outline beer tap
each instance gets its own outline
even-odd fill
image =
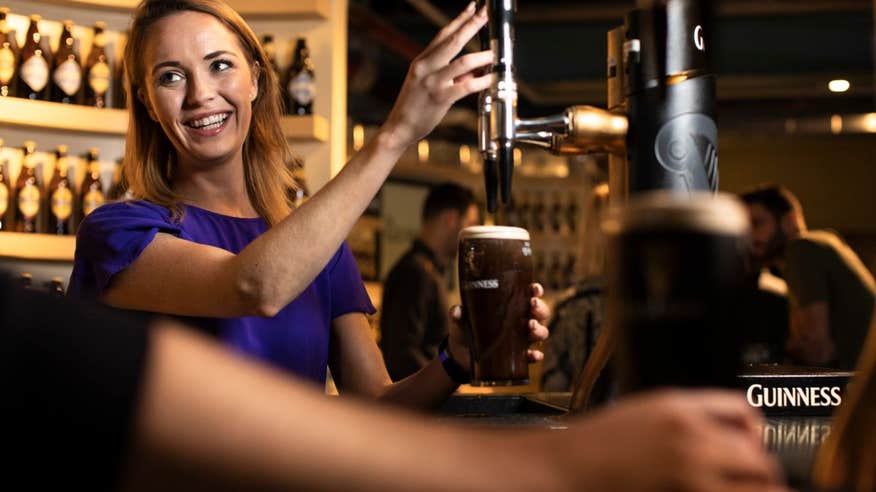
[[[536,118],[519,118],[517,114],[518,95],[514,61],[514,21],[517,0],[486,0],[489,23],[489,48],[493,51],[492,86],[479,97],[479,146],[483,159],[488,210],[493,213],[497,207],[496,192],[497,180],[503,204],[510,201],[514,148],[523,145],[539,147],[556,154],[575,155],[606,152],[609,156],[611,185],[614,197],[652,189],[717,190],[717,128],[714,121],[715,82],[707,63],[705,39],[708,2],[704,0],[639,0],[637,8],[628,14],[624,27],[609,32],[608,81],[609,109],[581,105],[571,106],[560,114]]]

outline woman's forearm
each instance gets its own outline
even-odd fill
[[[192,333],[166,327],[155,331],[136,426],[136,435],[124,485],[130,490],[167,490],[208,488],[212,490],[292,490],[423,491],[534,490],[535,468],[525,471],[529,478],[506,472],[512,461],[529,462],[524,452],[508,452],[492,434],[435,425],[399,411],[382,409],[355,402],[330,400],[317,390],[284,377],[278,373],[230,355]],[[506,444],[514,439],[507,435],[502,438]],[[506,485],[496,482],[507,477]]]
[[[268,316],[273,315],[301,293],[327,264],[390,173],[406,146],[394,141],[388,130],[382,129],[369,143],[348,162],[341,172],[309,200],[283,220],[250,244],[236,257],[234,267],[241,295],[253,300],[260,314]]]
[[[433,359],[419,371],[399,381],[387,386],[378,399],[383,402],[388,402],[412,409],[429,410],[437,408],[443,404],[452,394],[457,389],[458,385],[452,381],[444,370],[438,359]]]

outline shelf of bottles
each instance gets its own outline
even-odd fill
[[[124,34],[108,32],[101,21],[88,30],[67,21],[60,23],[60,33],[52,39],[44,33],[58,29],[58,23],[33,15],[27,18],[9,13],[7,9],[0,9],[0,125],[114,135],[124,135],[127,130],[128,116],[124,110],[126,97],[122,88],[122,73],[119,54],[125,40]],[[329,126],[327,119],[312,113],[314,72],[304,38],[297,39],[293,58],[282,75],[273,57],[273,36],[266,35],[262,38],[270,41],[271,62],[284,84],[283,92],[290,114],[282,118],[282,129],[288,140],[322,142],[328,140]],[[79,47],[81,39],[90,39],[90,49],[87,56],[81,56]],[[108,45],[108,39],[114,40],[116,45]]]

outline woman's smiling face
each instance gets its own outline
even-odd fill
[[[258,74],[236,35],[220,21],[208,14],[188,11],[171,15],[160,20],[150,27],[144,52],[144,92],[139,95],[149,111],[152,118],[158,122],[176,150],[179,161],[195,165],[226,161],[242,156],[242,147],[248,133],[252,116],[252,103],[257,91]]]

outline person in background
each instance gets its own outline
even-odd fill
[[[589,196],[578,243],[580,245],[576,270],[577,282],[557,305],[549,326],[551,336],[545,344],[542,382],[542,391],[572,391],[576,378],[593,350],[603,322],[604,306],[605,237],[601,229],[602,213],[608,205],[609,190],[607,182],[594,187]],[[608,384],[609,374],[604,370],[600,384]],[[602,394],[598,396],[594,394],[594,398],[605,398]]]
[[[790,305],[790,332],[786,347],[787,355],[796,362],[811,365],[830,366],[849,371],[854,367],[870,326],[876,295],[876,285],[872,276],[856,254],[836,233],[825,230],[808,230],[802,208],[796,197],[785,187],[769,184],[757,187],[740,195],[748,209],[751,221],[752,253],[757,261],[780,272],[787,282]]]
[[[669,391],[634,397],[584,419],[570,420],[565,431],[482,429],[436,422],[420,415],[352,399],[332,401],[310,383],[222,348],[214,341],[169,319],[143,321],[89,305],[15,288],[0,278],[0,421],[4,422],[4,482],[29,490],[227,491],[284,490],[372,492],[551,491],[610,490],[620,492],[655,492],[668,490],[746,492],[786,492],[777,463],[762,449],[757,432],[759,417],[740,395],[718,391]]]
[[[462,229],[479,223],[479,214],[473,193],[469,189],[454,183],[444,183],[431,188],[422,207],[422,221],[418,236],[408,250],[391,269],[384,282],[380,321],[381,337],[380,345],[389,374],[393,380],[400,380],[420,370],[436,357],[440,343],[448,335],[449,327],[446,273],[456,255],[458,236]]]
[[[106,205],[92,212],[79,228],[69,294],[124,309],[179,316],[233,348],[324,388],[328,365],[339,392],[420,408],[433,407],[443,402],[466,376],[456,368],[469,366],[467,341],[460,331],[450,332],[446,357],[435,359],[418,373],[394,385],[389,377],[365,315],[374,311],[345,238],[407,147],[430,133],[458,99],[488,88],[490,77],[474,75],[493,58],[488,51],[457,56],[468,41],[486,24],[486,12],[470,6],[449,23],[413,62],[387,121],[334,179],[294,211],[288,193],[292,184],[291,155],[280,122],[282,103],[276,77],[254,32],[231,7],[219,0],[143,0],[134,11],[125,56],[127,94],[131,94],[124,171],[134,199]],[[533,301],[533,318],[546,319],[550,309],[539,299]],[[538,341],[547,337],[547,329],[535,320],[530,337]]]

